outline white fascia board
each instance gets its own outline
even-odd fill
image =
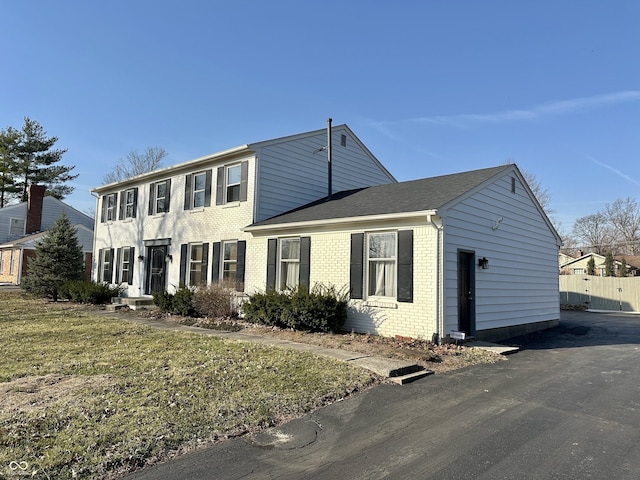
[[[196,159],[162,168],[135,176],[121,181],[97,187],[90,190],[91,193],[100,193],[104,191],[110,191],[116,189],[121,189],[124,185],[138,183],[145,180],[158,177],[165,177],[173,175],[178,171],[190,169],[200,164],[218,160],[240,153],[251,151],[250,147],[247,144],[205,156]]]
[[[264,234],[274,232],[279,232],[297,230],[321,230],[341,228],[355,229],[356,225],[360,226],[368,224],[380,224],[386,222],[396,222],[401,220],[418,219],[424,219],[426,222],[432,216],[437,215],[437,210],[429,210],[427,211],[406,212],[400,213],[373,215],[308,221],[266,225],[262,226],[248,226],[242,229],[243,231],[255,234]]]

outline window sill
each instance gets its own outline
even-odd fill
[[[394,300],[379,299],[381,300],[373,299],[369,299],[371,300],[366,300],[363,304],[364,306],[381,308],[396,309],[398,308],[397,302]]]
[[[123,219],[122,223],[131,223],[133,222],[133,218],[131,217],[130,217]]]
[[[232,208],[239,207],[241,203],[241,202],[237,201],[239,202],[233,202],[227,203],[222,206],[224,208]]]
[[[198,208],[193,208],[187,211],[190,213],[199,213],[204,211],[206,209],[203,207],[196,207]]]

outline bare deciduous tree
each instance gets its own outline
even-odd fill
[[[586,247],[590,248],[594,252],[601,255],[605,255],[613,250],[614,242],[614,235],[607,217],[601,212],[580,218],[576,220],[573,229],[573,235],[584,243]]]
[[[114,183],[145,173],[152,171],[160,167],[163,159],[169,154],[163,148],[159,147],[147,147],[143,153],[133,150],[127,154],[126,158],[120,160],[115,166],[111,172],[104,176],[103,180],[104,184]]]
[[[615,233],[617,241],[625,252],[636,256],[640,251],[640,209],[635,199],[629,197],[625,200],[619,199],[610,204],[607,204],[604,210],[604,214]]]

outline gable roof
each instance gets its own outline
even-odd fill
[[[41,231],[39,232],[23,236],[15,240],[0,244],[0,249],[23,248],[35,248],[35,243],[40,240],[46,235],[48,234],[48,231]],[[81,230],[88,235],[93,236],[93,229],[81,224],[71,224],[79,234]],[[83,251],[92,251],[92,246],[88,249],[83,249]]]
[[[404,182],[387,184],[340,192],[274,217],[254,224],[246,228],[247,231],[275,225],[349,218],[433,211],[445,206],[501,173],[515,168],[514,164],[501,166]]]

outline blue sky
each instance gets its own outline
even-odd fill
[[[336,124],[347,123],[392,174],[401,181],[499,165],[512,161],[534,176],[550,191],[555,218],[562,231],[570,230],[576,218],[594,213],[617,198],[637,197],[640,186],[640,1],[516,1],[279,1],[112,0],[107,2],[3,0],[0,40],[4,48],[0,94],[0,128],[22,126],[25,115],[41,123],[49,135],[59,136],[58,148],[67,148],[63,163],[76,166],[75,193],[66,200],[83,212],[95,206],[89,191],[129,151],[159,145],[169,152],[165,166],[240,145],[325,127],[328,116]]]

